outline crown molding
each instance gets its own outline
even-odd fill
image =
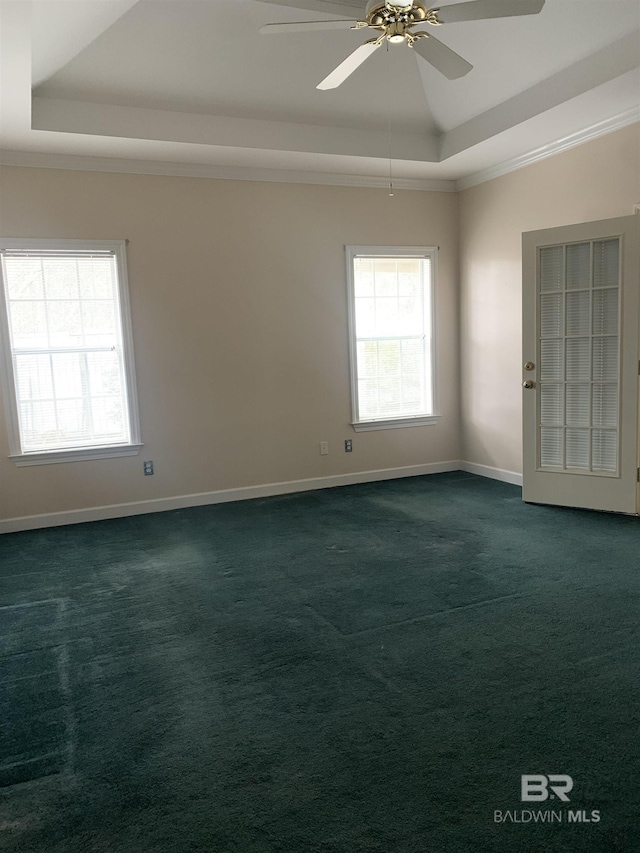
[[[388,178],[380,176],[283,170],[279,169],[235,167],[148,160],[140,160],[5,150],[0,152],[0,165],[83,171],[109,172],[132,174],[264,182],[290,183],[382,189],[389,187]],[[578,146],[582,144],[640,121],[640,107],[634,107],[615,116],[522,155],[455,180],[393,178],[393,189],[435,192],[458,192],[497,178]]]
[[[461,191],[504,175],[568,150],[582,144],[640,121],[640,106],[636,106],[613,117],[596,123],[580,131],[570,134],[544,146],[537,148],[526,154],[505,161],[499,164],[461,178],[455,182],[456,190]]]
[[[162,161],[53,154],[41,152],[0,151],[0,165],[69,170],[125,173],[132,174],[266,182],[291,183],[368,188],[388,188],[389,182],[387,177],[380,176],[283,170],[279,169],[237,167],[182,163]],[[456,192],[456,183],[452,180],[392,178],[394,190],[410,190],[436,192]]]

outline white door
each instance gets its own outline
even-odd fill
[[[638,358],[640,263],[640,215],[523,233],[523,497],[525,501],[630,513],[638,512]]]

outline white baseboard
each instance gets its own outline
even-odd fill
[[[522,486],[522,474],[515,472],[475,463],[463,461],[460,464],[460,470],[478,475],[484,477],[497,480],[515,485]]]
[[[210,492],[111,505],[21,517],[0,521],[0,534],[101,520],[221,503],[364,483],[460,470],[464,463],[453,460],[442,462],[361,472],[244,487]]]

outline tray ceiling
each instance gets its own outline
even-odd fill
[[[188,169],[206,168],[235,177],[287,173],[287,179],[328,176],[380,181],[388,174],[390,155],[396,177],[417,186],[457,180],[593,135],[640,118],[640,4],[635,0],[548,0],[540,15],[447,24],[438,29],[438,38],[474,64],[473,71],[461,79],[450,81],[416,57],[406,44],[383,46],[338,89],[320,92],[314,86],[347,55],[371,36],[361,31],[333,30],[262,36],[257,32],[264,23],[361,17],[365,3],[347,0],[334,4],[316,0],[283,0],[282,5],[250,0],[2,0],[2,95],[0,137],[4,162],[17,162],[23,155],[127,161],[134,172],[135,162]]]

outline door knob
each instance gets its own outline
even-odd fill
[[[523,384],[523,388],[527,389],[531,389],[535,387],[535,383],[533,381],[529,380],[525,380],[522,384]]]

